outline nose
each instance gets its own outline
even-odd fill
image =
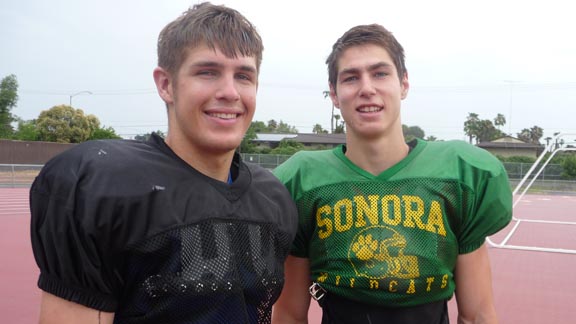
[[[371,79],[368,77],[363,77],[361,78],[360,79],[360,84],[359,95],[369,97],[375,94],[375,89]]]
[[[231,101],[235,101],[239,100],[240,96],[237,87],[238,86],[237,81],[234,77],[234,75],[224,75],[221,79],[218,85],[218,89],[216,93],[217,99]]]

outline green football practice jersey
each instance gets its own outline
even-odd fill
[[[462,141],[432,142],[416,140],[409,155],[394,166],[375,176],[353,164],[345,155],[346,146],[324,151],[301,151],[275,169],[274,173],[285,184],[297,204],[299,212],[299,228],[291,252],[293,256],[309,258],[312,281],[317,282],[330,293],[369,304],[388,306],[413,306],[451,298],[455,288],[454,269],[458,255],[474,251],[484,243],[486,237],[496,233],[510,222],[512,214],[512,196],[506,172],[502,164],[488,152]]]

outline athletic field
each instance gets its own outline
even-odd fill
[[[514,208],[514,215],[521,223],[515,227],[517,221],[512,222],[508,227],[490,239],[497,245],[507,238],[506,248],[491,246],[489,250],[491,256],[496,307],[501,324],[540,324],[545,323],[566,324],[575,322],[576,310],[574,303],[576,299],[576,254],[554,252],[534,251],[541,248],[547,248],[559,250],[576,250],[576,226],[569,223],[576,223],[576,195],[556,195],[552,196],[536,195],[525,195]],[[0,188],[0,311],[2,323],[19,324],[38,323],[40,293],[36,286],[38,271],[32,255],[29,237],[29,229],[28,188]],[[312,302],[313,306],[310,312],[310,324],[320,323],[320,311],[316,303]],[[451,323],[456,323],[455,315],[456,311],[454,301],[450,301]],[[531,222],[533,220],[549,220],[557,223]],[[513,230],[513,235],[506,237]]]

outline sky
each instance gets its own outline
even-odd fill
[[[323,94],[328,88],[325,60],[334,41],[354,25],[377,23],[389,29],[404,47],[411,89],[402,106],[402,124],[421,127],[427,135],[444,140],[456,139],[467,140],[462,127],[469,113],[477,113],[480,118],[493,120],[499,114],[504,114],[508,123],[500,129],[514,136],[523,129],[538,126],[544,129],[544,138],[558,132],[576,135],[576,44],[574,37],[576,23],[570,1],[562,0],[533,1],[499,0],[469,1],[446,0],[426,1],[373,1],[299,0],[286,1],[224,0],[211,2],[234,8],[246,16],[260,32],[265,46],[260,74],[255,121],[275,119],[296,127],[301,133],[309,133],[317,122],[329,130],[332,104]],[[105,0],[95,1],[73,0],[19,0],[0,2],[0,78],[15,73],[19,84],[19,101],[12,113],[25,120],[37,118],[40,112],[61,104],[70,104],[98,117],[103,127],[114,127],[117,133],[127,138],[157,130],[167,131],[166,107],[157,94],[152,75],[157,62],[156,45],[160,29],[198,1],[164,0]]]

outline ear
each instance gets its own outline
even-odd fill
[[[160,67],[156,67],[153,72],[153,77],[160,97],[164,100],[167,105],[171,105],[174,101],[173,86],[172,78],[169,72],[164,69]]]
[[[332,84],[330,84],[330,97],[334,106],[339,109],[340,108],[337,92],[336,94],[336,90]]]
[[[408,94],[409,88],[408,73],[407,71],[404,75],[402,80],[401,81],[401,85],[402,89],[401,94],[401,98],[402,100],[406,98]]]

